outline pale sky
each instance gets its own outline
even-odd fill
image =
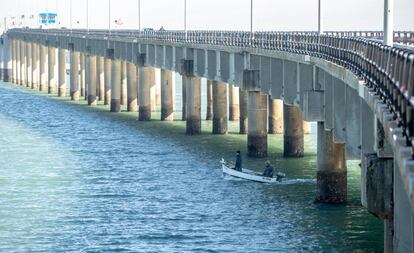
[[[254,6],[254,30],[317,30],[317,0],[253,0]],[[192,30],[198,29],[233,30],[250,30],[250,0],[187,0],[187,29]],[[325,30],[382,30],[383,24],[383,0],[324,0],[324,24]],[[183,14],[184,0],[141,0],[141,27],[147,27],[158,28],[163,25],[166,29],[183,29]],[[27,16],[33,15],[37,16],[39,12],[49,11],[58,13],[61,26],[69,27],[70,0],[0,0],[0,23],[3,27],[4,17],[19,16],[23,14]],[[124,24],[117,28],[129,29],[138,27],[138,0],[111,0],[111,20],[122,19]],[[414,0],[394,0],[394,30],[414,30]],[[108,0],[89,0],[89,28],[108,28]],[[86,0],[72,0],[72,28],[86,28]],[[112,21],[112,29],[117,27]]]

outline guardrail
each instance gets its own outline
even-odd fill
[[[414,50],[409,47],[391,47],[383,44],[377,39],[382,36],[382,32],[328,32],[323,35],[319,35],[315,32],[257,32],[253,33],[238,31],[190,31],[186,33],[182,31],[150,31],[118,30],[109,31],[105,30],[51,30],[17,29],[8,32],[65,35],[69,33],[73,36],[80,36],[84,37],[93,36],[103,36],[109,38],[113,36],[130,37],[142,41],[160,41],[170,43],[205,44],[247,48],[256,48],[288,52],[298,54],[304,54],[324,59],[345,67],[353,72],[367,84],[389,108],[398,124],[402,129],[407,145],[413,147],[414,141],[414,57]],[[394,36],[414,41],[414,32],[395,32]],[[412,154],[414,159],[414,148]]]

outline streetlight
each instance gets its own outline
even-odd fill
[[[110,33],[111,29],[111,0],[109,0],[108,9],[109,14],[108,17],[109,15],[108,20],[108,28]]]
[[[141,2],[142,1],[138,0],[138,29],[140,32],[141,28]]]
[[[318,31],[319,35],[322,35],[324,33],[323,24],[323,0],[318,0]]]
[[[253,33],[253,0],[251,0],[250,3],[250,31],[252,35]]]
[[[184,25],[185,39],[187,39],[187,0],[184,0]]]
[[[384,39],[383,43],[389,46],[393,46],[393,0],[384,0]]]
[[[87,33],[89,33],[89,0],[86,0],[86,19]]]
[[[72,34],[72,4],[73,0],[70,0],[70,30]]]

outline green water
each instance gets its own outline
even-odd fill
[[[164,122],[157,120],[149,122],[137,122],[137,113],[110,113],[108,106],[87,107],[85,101],[73,102],[68,98],[60,98],[3,83],[0,87],[0,157],[2,161],[0,183],[0,252],[22,252],[35,251],[58,252],[66,251],[83,252],[117,251],[126,252],[378,252],[382,251],[382,222],[371,215],[360,205],[360,176],[359,161],[348,161],[348,204],[341,206],[314,204],[316,168],[316,127],[312,125],[312,134],[305,137],[305,157],[298,159],[283,159],[283,135],[269,135],[269,160],[288,176],[288,181],[280,185],[269,185],[222,178],[218,162],[220,158],[233,159],[234,151],[239,149],[246,154],[246,136],[238,134],[238,122],[229,122],[229,135],[211,135],[211,122],[202,121],[203,135],[186,137],[184,121]],[[244,167],[261,170],[265,159],[252,159],[244,156]],[[159,119],[159,113],[153,113],[153,119]]]

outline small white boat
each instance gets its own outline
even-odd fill
[[[238,178],[240,178],[257,182],[268,183],[275,183],[280,182],[284,177],[285,179],[285,174],[280,172],[276,173],[276,177],[266,177],[261,174],[251,170],[245,169],[243,167],[242,171],[239,171],[231,168],[231,165],[228,163],[222,158],[223,159],[219,162],[223,165],[222,166],[223,175],[229,175]]]

